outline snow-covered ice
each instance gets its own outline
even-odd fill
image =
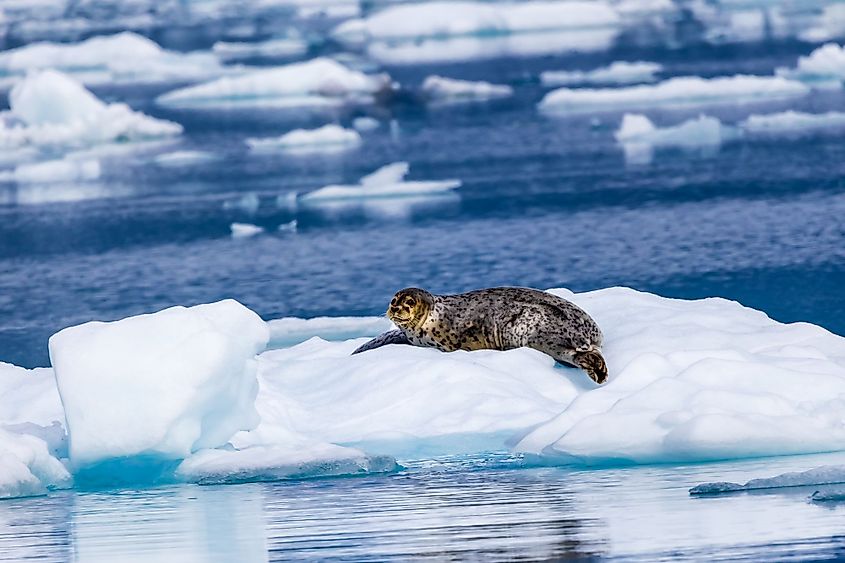
[[[157,101],[160,105],[183,107],[228,107],[233,106],[272,107],[331,106],[346,103],[372,103],[377,95],[388,90],[392,86],[389,78],[386,74],[369,75],[353,70],[334,60],[327,58],[317,58],[309,61],[251,71],[235,77],[224,77],[213,81],[168,92],[158,97]]]
[[[615,135],[617,142],[622,145],[628,163],[646,163],[651,162],[654,148],[715,149],[724,142],[738,137],[739,133],[736,129],[723,125],[718,118],[703,115],[674,126],[658,127],[643,114],[625,114],[621,124]]]
[[[70,460],[76,468],[112,459],[146,456],[168,459],[182,459],[199,450],[224,445],[236,431],[252,429],[259,421],[254,405],[257,389],[255,356],[263,351],[269,339],[269,328],[256,314],[234,300],[189,307],[177,307],[108,323],[92,322],[65,329],[51,337],[49,343],[50,355],[67,421]]]
[[[766,136],[773,135],[803,135],[826,131],[840,131],[845,130],[845,112],[839,112],[833,111],[816,114],[788,110],[788,111],[770,114],[759,114],[751,115],[740,123],[740,127],[748,133]]]
[[[335,124],[328,124],[319,128],[311,130],[301,129],[296,129],[278,137],[266,138],[247,138],[246,142],[250,149],[257,151],[267,151],[280,150],[290,152],[312,153],[317,152],[337,152],[357,148],[361,143],[361,136],[357,131],[344,128]]]
[[[715,482],[699,484],[688,491],[693,495],[709,495],[723,493],[754,490],[837,484],[845,483],[845,466],[837,465],[830,465],[813,468],[802,472],[790,472],[768,478],[761,478],[753,479],[744,484],[728,482]]]
[[[53,69],[69,74],[82,83],[90,85],[105,84],[140,84],[174,82],[183,83],[209,79],[234,70],[222,67],[215,56],[209,52],[179,53],[163,49],[152,40],[132,32],[124,32],[109,36],[97,36],[75,44],[44,42],[34,43],[0,53],[0,87],[9,87],[31,71]]]
[[[817,88],[841,88],[845,78],[845,47],[832,43],[828,43],[814,50],[810,55],[799,57],[796,68],[780,68],[776,71],[779,76],[794,80],[798,80]]]
[[[510,97],[513,93],[513,88],[507,85],[493,84],[483,81],[471,81],[455,79],[434,75],[430,75],[424,81],[421,87],[423,93],[431,103],[454,103],[480,101]]]
[[[136,112],[123,103],[106,104],[67,75],[51,70],[32,73],[14,86],[9,95],[10,111],[0,115],[0,147],[7,149],[29,147],[66,149],[113,142],[129,142],[178,136],[182,131],[182,127],[175,123],[150,117],[140,112]]]
[[[801,97],[809,93],[809,88],[801,83],[781,77],[767,76],[737,75],[728,77],[705,78],[697,77],[682,77],[672,78],[654,85],[645,85],[617,88],[593,89],[585,88],[581,89],[561,88],[548,93],[541,101],[538,106],[541,111],[551,113],[576,113],[665,106],[702,106],[720,104],[738,104],[769,100],[791,99]]]
[[[617,61],[608,66],[586,71],[577,70],[573,71],[560,70],[556,71],[543,71],[540,76],[541,83],[545,86],[558,86],[584,84],[597,85],[622,85],[653,82],[657,79],[656,74],[663,70],[663,66],[657,63],[640,61],[636,62]]]
[[[265,231],[263,228],[254,224],[234,222],[230,224],[230,229],[231,237],[235,239],[248,238],[261,234]]]
[[[408,163],[398,162],[383,167],[369,175],[362,177],[358,185],[330,185],[299,196],[299,201],[307,203],[320,203],[326,201],[351,200],[370,198],[386,198],[441,194],[458,188],[461,184],[461,180],[413,181],[405,181],[404,178],[410,169]]]

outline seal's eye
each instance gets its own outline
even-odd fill
[[[416,302],[414,298],[408,298],[407,303],[410,307],[414,307],[416,304]]]

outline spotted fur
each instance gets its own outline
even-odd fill
[[[522,347],[529,347],[546,353],[561,363],[582,368],[596,383],[603,383],[607,377],[607,367],[601,354],[602,334],[596,323],[586,312],[567,300],[539,290],[515,287],[499,287],[451,295],[435,295],[418,288],[403,289],[394,296],[386,314],[397,326],[401,334],[391,331],[367,343],[353,353],[358,353],[392,343],[402,343],[403,337],[412,345],[437,348],[443,351],[491,349],[506,350]]]

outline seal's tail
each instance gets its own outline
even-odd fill
[[[607,365],[599,350],[590,350],[583,352],[578,352],[574,355],[574,359],[578,366],[586,372],[596,383],[601,384],[606,381],[608,374]]]

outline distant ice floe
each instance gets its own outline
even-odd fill
[[[308,42],[300,37],[284,37],[258,42],[218,42],[213,45],[212,51],[221,61],[229,62],[253,58],[293,58],[305,55],[309,48]]]
[[[175,90],[158,97],[156,102],[162,105],[191,108],[268,107],[332,106],[348,103],[373,103],[376,96],[389,90],[391,86],[390,78],[385,74],[369,75],[353,70],[329,58],[317,58],[309,61],[251,71],[236,77],[225,77],[206,83]]]
[[[235,222],[230,224],[231,237],[235,239],[248,238],[264,233],[264,228],[253,224]]]
[[[841,88],[845,79],[845,47],[832,43],[828,43],[814,50],[810,55],[799,57],[796,68],[780,68],[775,72],[779,75],[792,80],[798,80],[816,88]]]
[[[367,198],[392,198],[425,195],[441,194],[458,188],[461,184],[461,180],[419,181],[405,181],[404,178],[410,169],[407,162],[397,162],[383,167],[369,175],[362,177],[358,185],[330,185],[299,196],[299,201],[306,203],[318,203],[326,201],[366,199]]]
[[[0,113],[0,147],[6,150],[28,147],[58,149],[80,148],[99,144],[119,142],[124,143],[170,137],[181,134],[182,128],[179,124],[150,117],[122,103],[105,104],[69,76],[56,71],[47,70],[33,73],[15,85],[9,94],[10,112]]]
[[[702,483],[689,490],[691,495],[710,495],[743,491],[824,485],[845,483],[845,466],[835,465],[814,468],[806,471],[785,473],[774,477],[753,479],[744,484],[725,482]]]
[[[50,160],[41,162],[21,164],[12,171],[0,171],[0,181],[13,181],[19,183],[42,183],[81,182],[96,180],[101,176],[101,163],[97,160],[82,160],[66,158],[59,160]]]
[[[841,4],[827,4],[823,9],[816,24],[808,28],[802,29],[798,36],[803,41],[818,43],[835,39],[845,36],[845,5]]]
[[[485,101],[513,96],[513,88],[507,85],[492,84],[484,81],[471,81],[448,78],[435,75],[431,75],[426,78],[421,86],[421,90],[431,104],[444,104]]]
[[[671,147],[689,149],[717,149],[724,141],[738,138],[739,132],[734,128],[723,125],[718,118],[703,115],[674,126],[658,128],[643,114],[625,114],[619,129],[615,133],[616,140],[624,149],[627,162],[634,164],[646,164],[652,161],[654,149]]]
[[[359,132],[370,132],[375,130],[379,128],[381,124],[378,120],[371,117],[363,116],[354,119],[352,123],[353,128]]]
[[[215,160],[215,155],[207,151],[191,150],[181,150],[164,153],[156,156],[152,160],[158,165],[164,167],[173,168],[189,166],[205,163]]]
[[[360,134],[354,130],[346,129],[337,125],[329,124],[313,130],[297,129],[278,137],[268,138],[247,138],[246,143],[253,151],[271,151],[278,150],[297,153],[307,153],[340,152],[358,147],[362,141]]]
[[[723,104],[740,104],[768,100],[788,99],[802,97],[810,91],[807,85],[781,77],[737,75],[729,77],[704,78],[698,77],[682,77],[672,78],[654,85],[644,85],[619,88],[593,89],[579,89],[561,88],[548,93],[538,105],[540,111],[548,113],[578,113],[664,106],[701,106]]]
[[[656,74],[663,70],[663,66],[657,63],[640,61],[636,62],[617,61],[608,66],[586,71],[543,71],[540,76],[541,83],[545,86],[558,86],[583,84],[596,85],[622,85],[653,82],[657,80]]]
[[[740,123],[740,127],[747,133],[762,136],[787,135],[803,135],[827,131],[845,130],[845,113],[833,111],[818,114],[790,111],[761,115],[751,115]]]
[[[386,63],[400,64],[492,58],[505,55],[531,55],[570,51],[590,51],[608,48],[619,31],[620,17],[608,3],[601,1],[590,2],[574,0],[565,2],[532,1],[520,3],[452,2],[435,2],[390,6],[365,18],[346,21],[332,31],[333,38],[350,47],[366,47],[369,56]]]
[[[86,85],[117,84],[141,84],[174,82],[183,83],[204,80],[238,70],[222,67],[215,56],[208,52],[180,53],[163,49],[152,40],[132,32],[123,32],[109,36],[97,36],[75,44],[44,42],[34,43],[0,53],[0,88],[8,88],[32,71],[48,69],[60,70]]]

